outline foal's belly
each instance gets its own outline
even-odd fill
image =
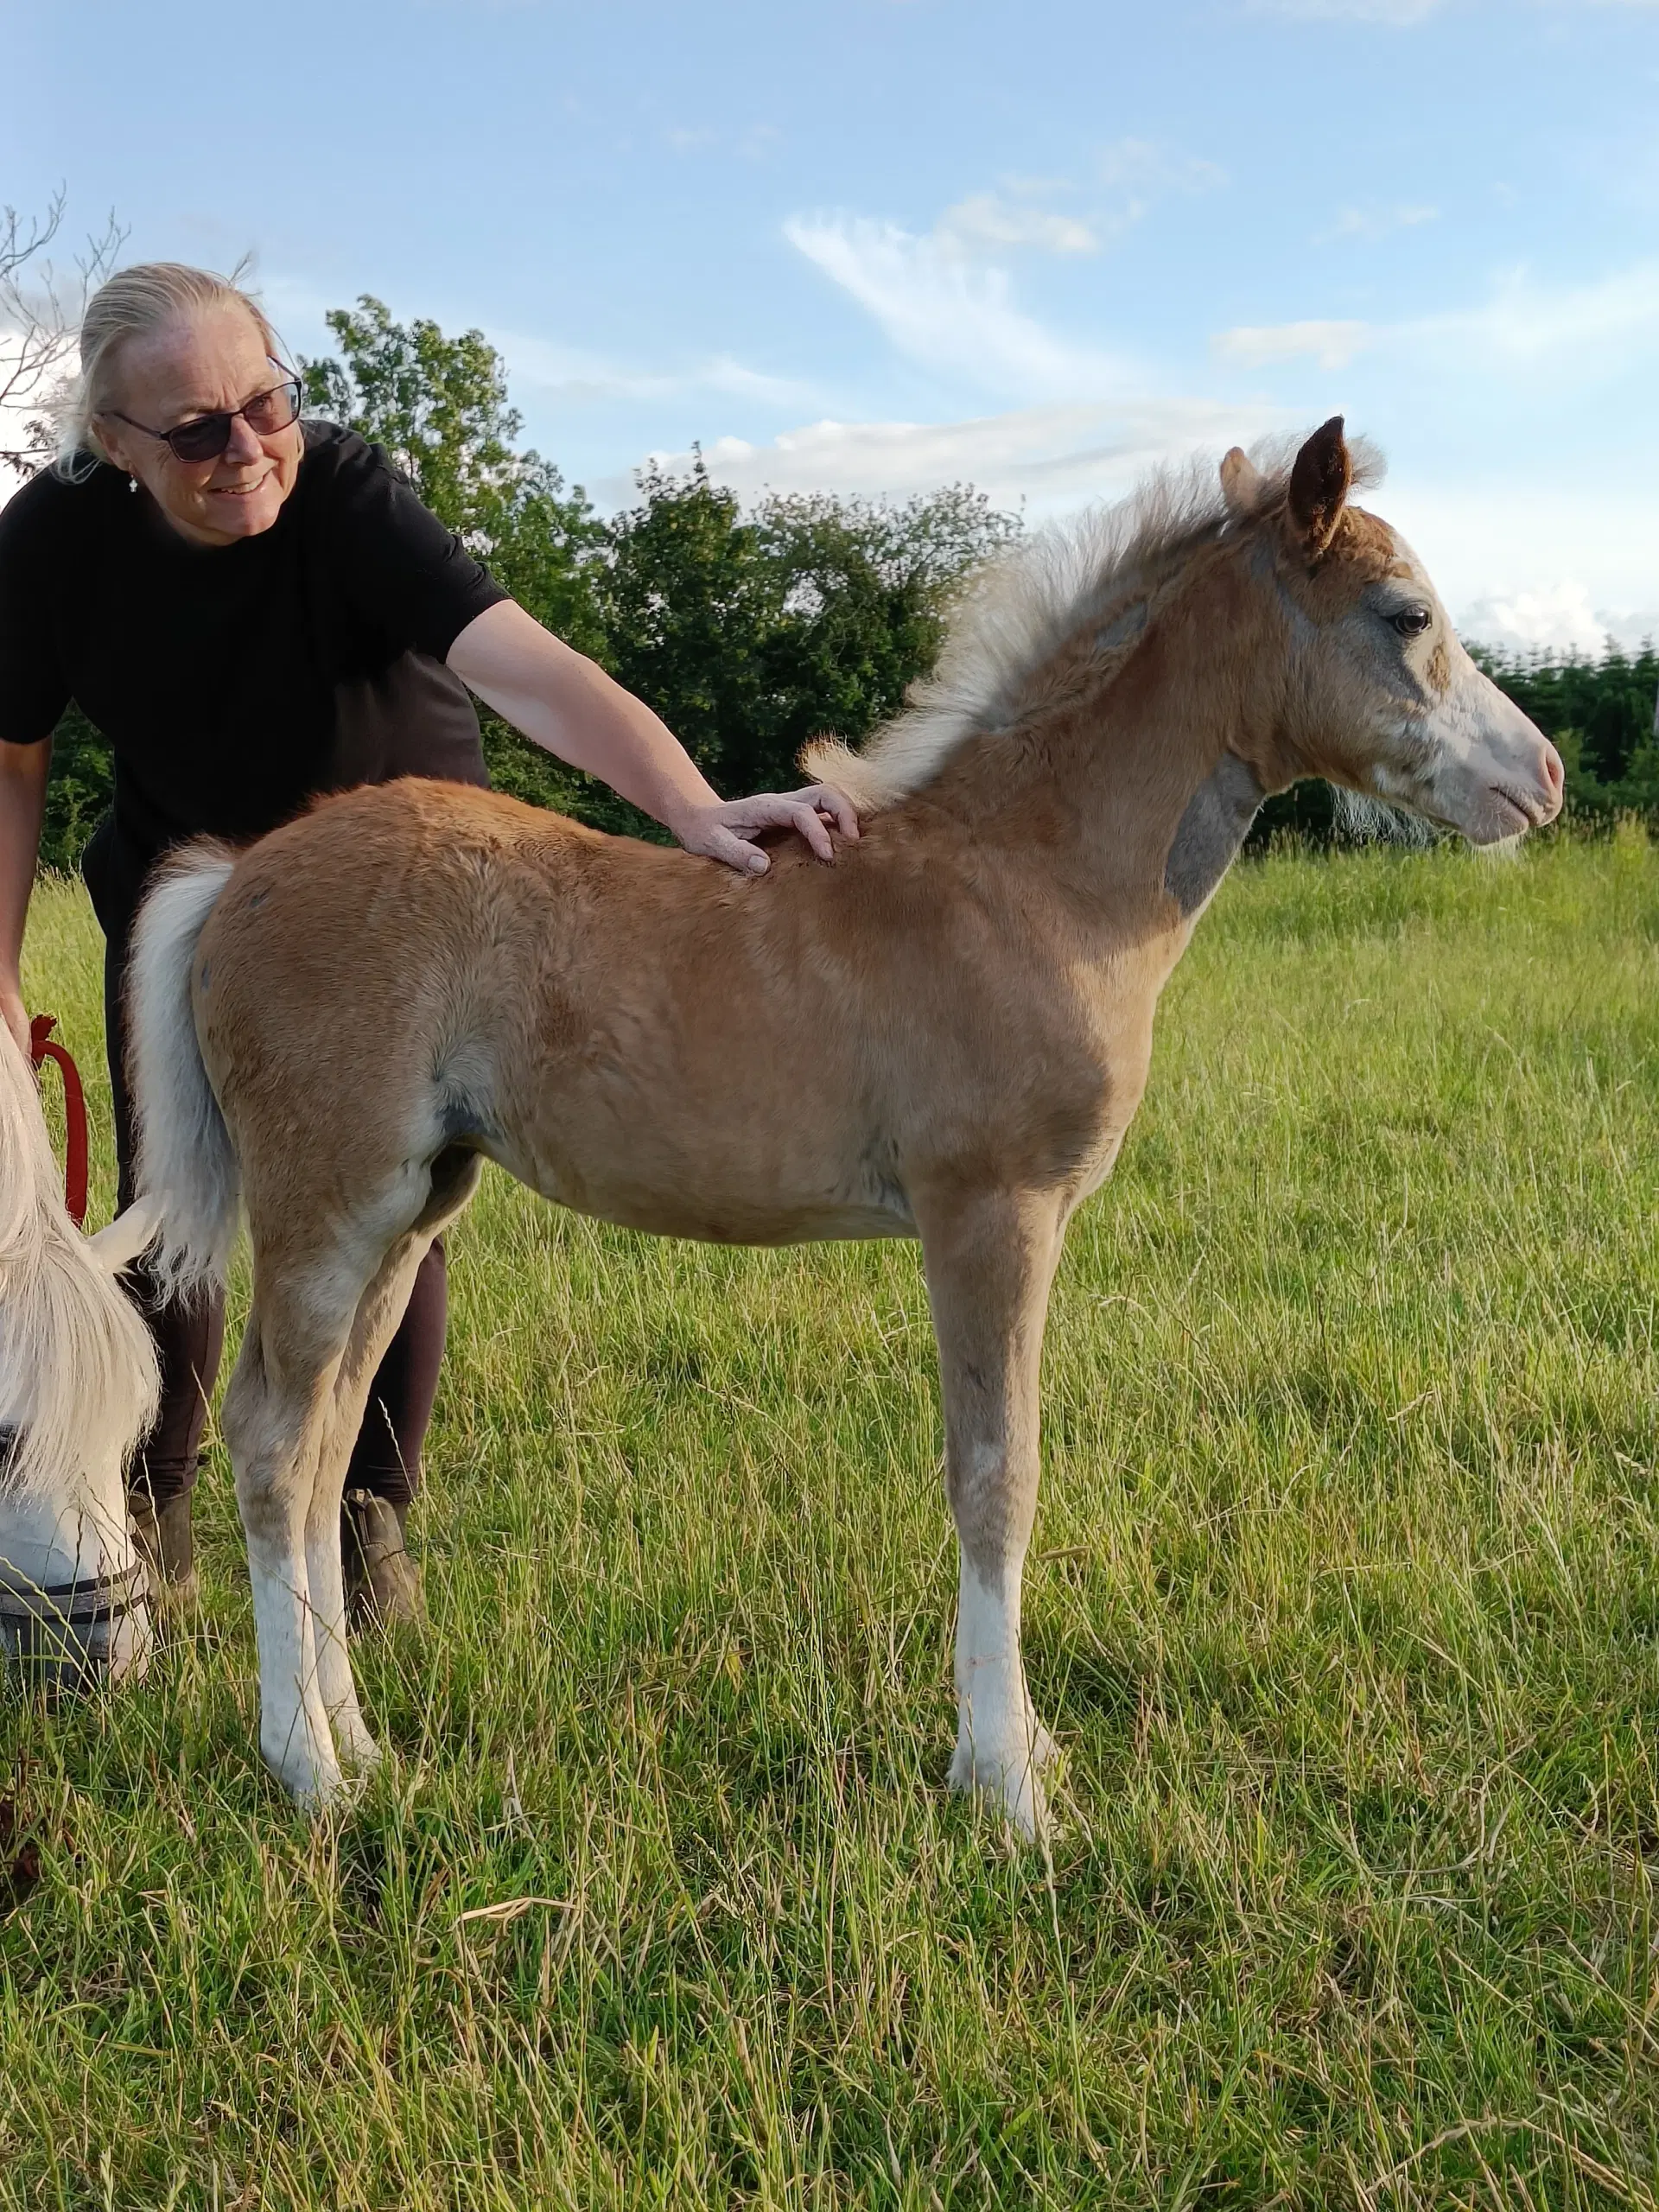
[[[750,1175],[732,1175],[729,1162],[673,1162],[664,1161],[594,1160],[563,1149],[531,1159],[495,1153],[499,1164],[550,1202],[627,1229],[711,1243],[774,1246],[804,1243],[911,1237],[917,1230],[903,1192],[892,1179],[859,1166],[836,1179],[791,1176],[776,1161],[759,1160]]]
[[[914,1222],[883,1211],[848,1207],[805,1208],[790,1212],[733,1207],[715,1209],[654,1201],[619,1199],[613,1203],[580,1204],[552,1193],[556,1202],[620,1226],[650,1233],[712,1243],[761,1246],[779,1246],[809,1243],[914,1237]]]

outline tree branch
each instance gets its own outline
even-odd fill
[[[128,233],[111,212],[101,232],[92,233],[67,272],[53,263],[49,250],[63,223],[66,194],[60,186],[41,216],[26,218],[9,205],[0,207],[0,467],[27,477],[41,467],[52,448],[52,433],[47,416],[65,384],[75,352],[79,326],[89,296],[110,273]]]

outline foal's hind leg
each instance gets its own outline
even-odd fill
[[[378,1762],[379,1750],[359,1710],[347,1648],[340,1538],[340,1515],[345,1478],[374,1375],[404,1316],[416,1274],[435,1231],[398,1238],[361,1297],[338,1371],[313,1481],[305,1525],[305,1556],[320,1695],[331,1721],[340,1759],[346,1767],[365,1772]]]
[[[1038,1722],[1027,1689],[1020,1649],[1020,1604],[1023,1567],[1034,1517],[1039,1476],[1039,1368],[1048,1293],[1064,1231],[1064,1206],[1050,1194],[1001,1192],[991,1195],[912,1194],[922,1236],[943,1383],[947,1491],[960,1540],[960,1581],[956,1658],[960,1732],[949,1776],[953,1788],[983,1790],[1028,1840],[1043,1832],[1047,1815],[1039,1770],[1052,1755],[1052,1742]]]
[[[340,1758],[346,1765],[364,1771],[378,1762],[379,1750],[359,1710],[347,1647],[340,1540],[340,1509],[345,1479],[374,1376],[405,1312],[416,1275],[435,1236],[465,1205],[476,1186],[482,1167],[476,1155],[453,1149],[440,1154],[425,1173],[424,1199],[413,1227],[392,1243],[361,1296],[335,1378],[332,1406],[315,1470],[305,1529],[306,1562],[320,1694],[333,1726]]]
[[[323,1691],[309,1586],[305,1535],[315,1479],[334,1414],[334,1386],[361,1296],[362,1280],[340,1264],[287,1265],[255,1246],[255,1297],[223,1414],[249,1556],[260,1663],[260,1749],[268,1767],[296,1801],[318,1807],[339,1793],[343,1781]]]

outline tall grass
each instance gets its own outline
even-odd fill
[[[39,1844],[42,1878],[0,1924],[0,2204],[435,2206],[1653,2206],[1659,2186],[1656,1200],[1659,1194],[1659,857],[1628,835],[1488,864],[1460,851],[1274,858],[1236,869],[1165,998],[1149,1093],[1114,1182],[1074,1224],[1048,1335],[1044,1495],[1027,1605],[1033,1692],[1068,1754],[1052,1876],[945,1791],[954,1554],[941,1497],[931,1344],[918,1255],[902,1246],[744,1254],[645,1241],[552,1212],[495,1174],[452,1241],[453,1340],[419,1520],[429,1628],[358,1649],[365,1707],[393,1757],[356,1810],[315,1832],[289,1810],[257,1761],[251,1606],[223,1452],[203,1483],[204,1619],[137,1693],[54,1714],[9,1695],[0,1734],[19,1830]],[[99,1061],[96,932],[78,889],[48,884],[30,925],[30,998],[59,1012],[89,1072]]]

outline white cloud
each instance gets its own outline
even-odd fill
[[[712,476],[750,499],[765,491],[817,491],[901,497],[957,481],[971,481],[1001,504],[1040,515],[1125,494],[1150,467],[1206,448],[1215,451],[1283,426],[1277,410],[1216,405],[1209,402],[1151,398],[1119,404],[1053,404],[944,423],[816,422],[762,444],[728,436],[704,447],[703,460]],[[690,454],[652,456],[672,469],[687,467]],[[601,485],[601,495],[626,489]]]
[[[1402,229],[1414,227],[1439,219],[1440,209],[1429,205],[1399,204],[1389,207],[1346,207],[1342,209],[1328,229],[1315,234],[1313,243],[1327,244],[1351,238],[1373,242]]]
[[[724,354],[652,369],[617,362],[598,353],[499,324],[488,324],[483,334],[506,362],[510,391],[520,400],[531,390],[540,398],[571,405],[612,401],[660,401],[705,391],[772,406],[803,409],[823,402],[816,386],[804,380],[766,374]],[[302,280],[280,275],[265,280],[259,288],[268,313],[302,351],[333,352],[335,342],[326,327],[326,313],[337,302]],[[467,327],[466,310],[445,317],[441,309],[439,318],[450,329]]]
[[[1247,0],[1249,12],[1274,14],[1306,20],[1344,20],[1380,22],[1397,27],[1410,27],[1441,12],[1450,0]],[[1659,5],[1659,0],[1535,0],[1540,9],[1555,12],[1569,12],[1574,8],[1606,6],[1652,9]]]
[[[1146,194],[1173,190],[1189,193],[1208,191],[1227,184],[1227,173],[1212,161],[1189,155],[1160,142],[1127,137],[1105,147],[1098,157],[1096,166],[1101,182],[1109,187],[1124,187]]]
[[[1654,628],[1659,593],[1659,556],[1648,482],[1639,469],[1620,482],[1586,476],[1567,461],[1554,466],[1548,451],[1535,451],[1507,464],[1501,456],[1471,455],[1471,471],[1420,479],[1396,469],[1374,503],[1422,556],[1460,631],[1486,642],[1599,648],[1605,632],[1633,642]]]
[[[1307,20],[1347,20],[1380,22],[1404,28],[1420,22],[1440,10],[1445,0],[1249,0],[1249,12],[1274,14]]]
[[[1343,368],[1361,353],[1382,353],[1450,368],[1522,369],[1603,374],[1627,366],[1659,347],[1659,261],[1646,261],[1581,285],[1540,285],[1525,269],[1505,273],[1479,305],[1389,324],[1311,320],[1272,326],[1241,327],[1219,334],[1211,343],[1217,358],[1250,368],[1310,356],[1326,369]]]
[[[1543,650],[1599,656],[1610,635],[1628,649],[1638,646],[1645,638],[1659,637],[1659,609],[1644,613],[1595,607],[1589,589],[1580,582],[1567,580],[1502,594],[1488,594],[1468,603],[1461,611],[1457,626],[1467,638],[1499,649],[1512,651]]]
[[[1142,218],[1159,192],[1205,192],[1227,181],[1217,165],[1149,140],[1125,139],[1103,149],[1086,187],[1052,179],[1004,177],[998,191],[973,193],[948,208],[928,233],[912,232],[895,222],[840,213],[794,216],[783,227],[789,241],[874,318],[898,352],[925,368],[961,378],[1009,397],[1034,402],[1098,395],[1129,382],[1124,362],[1098,347],[1076,343],[1049,332],[1017,302],[1007,262],[1021,250],[1062,256],[1089,253]],[[1057,197],[1071,200],[1069,208],[1051,205]]]
[[[1220,359],[1249,368],[1261,367],[1310,355],[1321,368],[1335,370],[1346,366],[1370,340],[1371,327],[1363,321],[1311,320],[1275,326],[1237,327],[1217,335],[1212,347]]]
[[[1586,284],[1551,288],[1537,284],[1525,269],[1503,275],[1484,306],[1400,326],[1406,334],[1452,340],[1461,350],[1469,343],[1484,347],[1492,357],[1514,362],[1541,362],[1551,357],[1580,356],[1599,369],[1612,365],[1634,345],[1643,347],[1659,335],[1659,261],[1647,261]]]
[[[1073,217],[1019,200],[985,193],[970,195],[947,210],[938,221],[933,235],[942,245],[953,245],[969,254],[987,249],[1031,248],[1063,256],[1096,251],[1100,241],[1089,225]]]
[[[1054,335],[1016,304],[1007,270],[965,255],[956,240],[934,233],[918,237],[892,222],[837,215],[791,219],[784,227],[790,242],[870,315],[898,352],[923,366],[1026,399],[1056,398],[1116,385],[1122,378],[1122,365],[1103,353]]]
[[[673,152],[688,155],[728,150],[750,161],[764,159],[781,144],[783,134],[776,125],[759,122],[741,130],[723,130],[703,124],[671,127],[664,133],[664,142]]]
[[[661,400],[704,391],[774,406],[810,404],[814,396],[810,385],[756,371],[726,355],[670,368],[650,370],[626,367],[578,348],[495,327],[485,334],[507,362],[512,390],[531,386],[544,397],[569,404],[618,400]]]

